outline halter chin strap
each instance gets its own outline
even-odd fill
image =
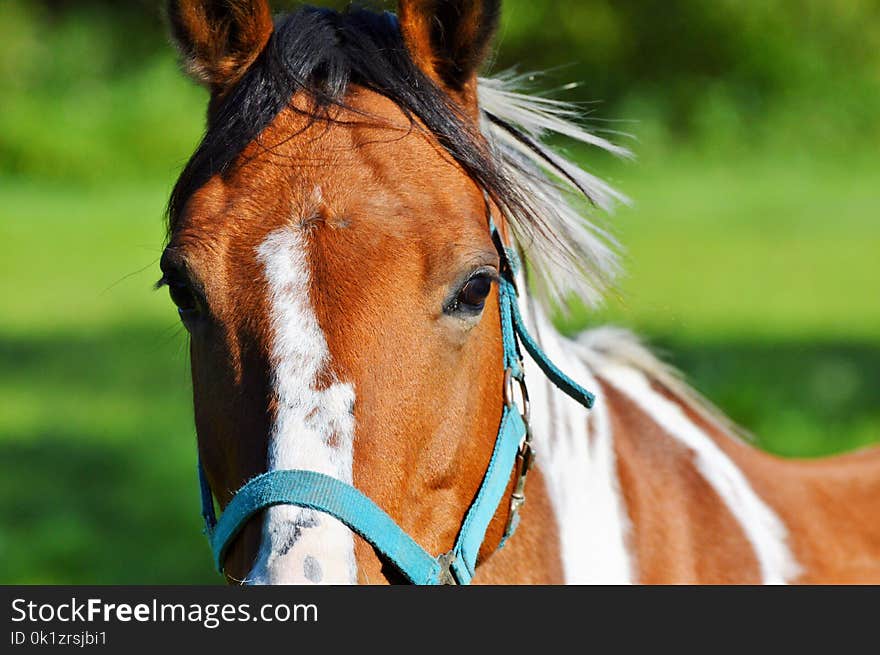
[[[465,517],[453,549],[437,557],[432,556],[411,538],[389,515],[353,486],[328,476],[311,471],[297,470],[272,471],[252,479],[237,492],[218,521],[215,514],[213,497],[200,461],[198,466],[205,531],[212,548],[216,565],[221,574],[228,547],[250,518],[263,509],[278,505],[292,505],[319,511],[334,517],[368,542],[412,583],[423,585],[450,584],[469,584],[475,574],[477,558],[488,528],[500,505],[515,467],[518,474],[511,500],[507,526],[499,550],[518,526],[520,508],[525,501],[524,491],[526,478],[534,458],[528,421],[528,401],[520,343],[548,378],[561,390],[588,409],[593,406],[594,396],[563,373],[551,362],[527,330],[518,307],[515,279],[520,264],[516,251],[506,247],[496,226],[490,221],[492,237],[501,258],[499,293],[505,376],[503,413],[492,456],[478,492]],[[515,399],[514,381],[521,389],[520,407]]]

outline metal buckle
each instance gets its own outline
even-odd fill
[[[517,455],[520,466],[520,473],[515,490],[512,496],[512,507],[515,503],[516,510],[520,508],[525,501],[525,485],[527,477],[532,468],[535,458],[535,452],[532,446],[531,433],[529,432]]]
[[[456,559],[456,555],[454,551],[450,551],[436,558],[441,568],[440,569],[437,580],[439,585],[453,586],[458,585],[458,581],[456,580],[451,568]]]
[[[510,368],[505,371],[504,386],[504,401],[506,406],[512,409],[517,408],[527,428],[529,427],[530,419],[530,403],[527,385],[524,378],[515,378]],[[520,393],[520,403],[518,403],[515,397],[515,392],[514,381],[518,382]],[[520,366],[523,366],[521,362]]]
[[[509,537],[516,528],[519,520],[519,513],[526,500],[525,493],[525,488],[527,477],[534,463],[535,455],[532,445],[532,436],[530,424],[530,404],[527,386],[523,378],[515,378],[509,369],[505,372],[504,389],[504,400],[507,407],[519,410],[526,428],[526,433],[517,453],[516,457],[519,473],[511,498],[507,525],[505,531],[505,537]],[[520,404],[516,401],[515,396],[514,379],[519,383],[520,395]]]
[[[535,453],[532,446],[531,431],[528,430],[526,437],[521,445],[517,454],[517,461],[519,469],[519,474],[511,498],[507,525],[505,531],[505,536],[510,537],[517,526],[519,519],[519,513],[526,500],[525,492],[525,488],[528,475],[534,463],[535,457]]]

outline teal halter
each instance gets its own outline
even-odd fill
[[[297,470],[272,471],[256,477],[243,486],[229,502],[218,522],[215,514],[213,497],[200,460],[198,465],[205,531],[213,551],[216,566],[222,574],[226,550],[251,517],[267,507],[287,504],[320,511],[336,518],[369,543],[411,583],[420,585],[469,584],[475,574],[478,554],[488,527],[503,498],[515,466],[518,470],[517,481],[511,498],[508,522],[499,550],[518,526],[520,508],[525,501],[524,491],[526,478],[534,459],[529,421],[528,399],[520,343],[552,383],[587,409],[593,406],[594,396],[570,379],[551,362],[527,330],[518,307],[515,279],[520,264],[515,250],[504,246],[500,233],[490,219],[492,237],[501,258],[499,297],[504,356],[504,408],[491,460],[478,492],[464,519],[453,549],[436,558],[424,550],[385,512],[356,488],[331,477],[311,471]],[[514,382],[520,386],[522,408],[516,404]]]

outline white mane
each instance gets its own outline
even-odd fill
[[[548,136],[561,135],[623,157],[632,157],[629,151],[585,130],[577,121],[584,115],[575,105],[550,98],[525,94],[519,91],[531,76],[508,72],[493,78],[480,78],[478,90],[482,115],[481,128],[494,153],[503,175],[519,193],[529,215],[507,215],[518,245],[529,263],[535,293],[547,306],[563,308],[573,294],[592,307],[598,304],[620,270],[617,241],[606,231],[589,220],[576,195],[585,196],[594,206],[610,213],[618,203],[630,203],[627,198],[608,184],[555,151],[542,141]],[[512,133],[504,124],[515,127],[521,134]],[[540,217],[543,224],[536,224],[534,217]]]

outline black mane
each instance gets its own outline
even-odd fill
[[[457,104],[415,65],[405,47],[396,16],[391,13],[376,13],[360,9],[338,12],[327,9],[305,7],[276,21],[275,30],[264,50],[236,87],[221,101],[210,107],[206,134],[175,185],[168,206],[170,225],[174,226],[190,197],[214,175],[230,173],[242,152],[291,102],[296,93],[304,91],[314,99],[313,120],[328,120],[326,109],[334,106],[343,107],[348,86],[355,83],[393,100],[411,120],[418,118],[477,184],[502,205],[509,205],[515,196],[507,186],[476,127]]]

